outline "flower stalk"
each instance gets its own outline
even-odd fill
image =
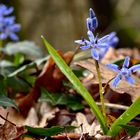
[[[3,40],[0,40],[0,48],[4,47],[3,46]]]
[[[105,122],[106,120],[106,126],[107,124],[107,119],[105,107],[104,103],[104,99],[103,95],[104,93],[104,89],[102,85],[102,81],[100,69],[98,61],[94,59],[95,63],[95,65],[98,77],[99,85],[99,90],[101,105],[102,111]]]

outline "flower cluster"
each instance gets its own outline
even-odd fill
[[[106,53],[109,47],[111,46],[115,47],[118,42],[118,37],[117,37],[115,32],[113,32],[101,38],[98,37],[98,33],[95,37],[94,34],[95,29],[98,27],[98,22],[94,12],[93,9],[90,8],[89,13],[89,18],[87,18],[87,26],[88,30],[87,33],[89,40],[84,39],[84,38],[81,40],[76,40],[75,43],[80,44],[80,48],[83,50],[91,49],[91,54],[94,59],[99,60],[103,58],[103,57]]]
[[[17,41],[19,39],[17,35],[16,36],[16,31],[17,33],[20,29],[20,24],[15,23],[15,17],[10,15],[12,14],[12,13],[14,9],[15,8],[11,7],[9,8],[4,5],[5,4],[0,4],[0,40],[4,40],[8,38],[9,36],[13,41]]]
[[[98,21],[94,12],[93,9],[90,8],[89,13],[89,18],[87,18],[87,29],[88,29],[87,33],[89,40],[87,40],[84,38],[83,38],[80,40],[76,40],[75,43],[79,44],[82,51],[83,50],[91,49],[91,54],[94,59],[98,61],[99,60],[103,58],[107,51],[108,51],[109,47],[115,47],[117,44],[119,40],[115,32],[113,32],[101,38],[98,37],[98,33],[95,37],[94,34],[94,32],[98,26]],[[123,64],[122,68],[120,69],[118,65],[112,64],[107,64],[106,66],[110,69],[118,73],[114,79],[112,83],[112,86],[115,87],[119,84],[120,80],[124,77],[127,82],[134,85],[135,81],[132,77],[132,73],[137,71],[140,70],[140,64],[132,66],[133,67],[128,68],[129,66],[130,57],[126,57]]]

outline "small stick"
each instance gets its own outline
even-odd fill
[[[104,92],[106,88],[109,84],[116,76],[115,76],[109,80],[105,85],[104,88]]]
[[[129,106],[122,105],[110,103],[105,103],[105,106],[108,107],[122,110],[125,110],[129,108]],[[101,102],[97,102],[96,101],[97,105],[101,106]]]
[[[17,125],[11,122],[12,121],[7,120],[8,112],[5,119],[1,114],[0,116],[2,119],[10,123],[15,126]]]

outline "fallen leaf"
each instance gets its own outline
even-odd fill
[[[44,103],[41,104],[39,108],[39,112],[38,113],[41,117],[39,124],[39,127],[44,127],[48,125],[48,121],[54,119],[52,118],[59,117],[55,115],[58,111],[59,113],[59,109],[56,107],[54,107],[50,105],[49,104],[44,102]]]
[[[39,118],[37,114],[37,112],[33,106],[29,111],[29,112],[25,121],[24,120],[24,125],[35,126],[39,125],[38,124]]]
[[[17,131],[16,126],[12,124],[7,121],[4,123],[5,124],[1,126],[0,129],[0,140],[12,140],[16,137],[17,133]]]
[[[27,132],[27,131],[23,126],[19,127],[18,127],[14,124],[13,123],[8,121],[7,119],[4,124],[1,126],[0,127],[0,140],[18,140],[20,137],[21,136]]]
[[[87,133],[91,136],[92,136],[96,135],[98,131],[101,131],[99,124],[95,121],[92,122],[92,124],[89,124],[86,117],[83,113],[77,113],[76,116],[75,120],[71,123],[71,125],[76,126],[79,128],[75,129],[75,133],[84,133],[82,134]]]
[[[48,123],[47,127],[56,126],[63,126],[70,125],[73,120],[74,120],[75,116],[75,114],[71,113],[64,109],[63,109],[59,110],[59,111],[55,113],[55,117],[53,119],[49,120],[48,119]]]
[[[117,87],[116,88],[112,87],[112,82],[109,83],[110,88],[116,92],[121,93],[127,93],[131,96],[132,100],[133,101],[137,99],[140,95],[140,79],[138,78],[134,75],[133,76],[133,77],[135,80],[136,81],[134,85],[131,85],[123,79],[121,81]],[[89,60],[80,61],[75,63],[76,65],[84,68],[89,70],[94,76],[93,81],[92,79],[92,84],[98,84],[97,72],[96,71],[95,64],[93,59],[87,59]],[[106,83],[114,77],[116,76],[116,73],[112,71],[111,71],[102,64],[99,64],[100,68],[102,80],[103,83]]]

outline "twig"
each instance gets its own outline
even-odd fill
[[[122,110],[125,110],[129,108],[129,106],[122,105],[110,103],[105,103],[105,106],[108,107]],[[97,105],[101,106],[101,102],[97,102],[96,101]]]
[[[109,84],[116,76],[115,76],[109,80],[105,85],[104,88],[104,92],[105,90]]]
[[[1,114],[0,116],[1,118],[6,121],[10,123],[15,126],[17,125],[11,122],[12,121],[7,120],[7,114],[5,119]]]

